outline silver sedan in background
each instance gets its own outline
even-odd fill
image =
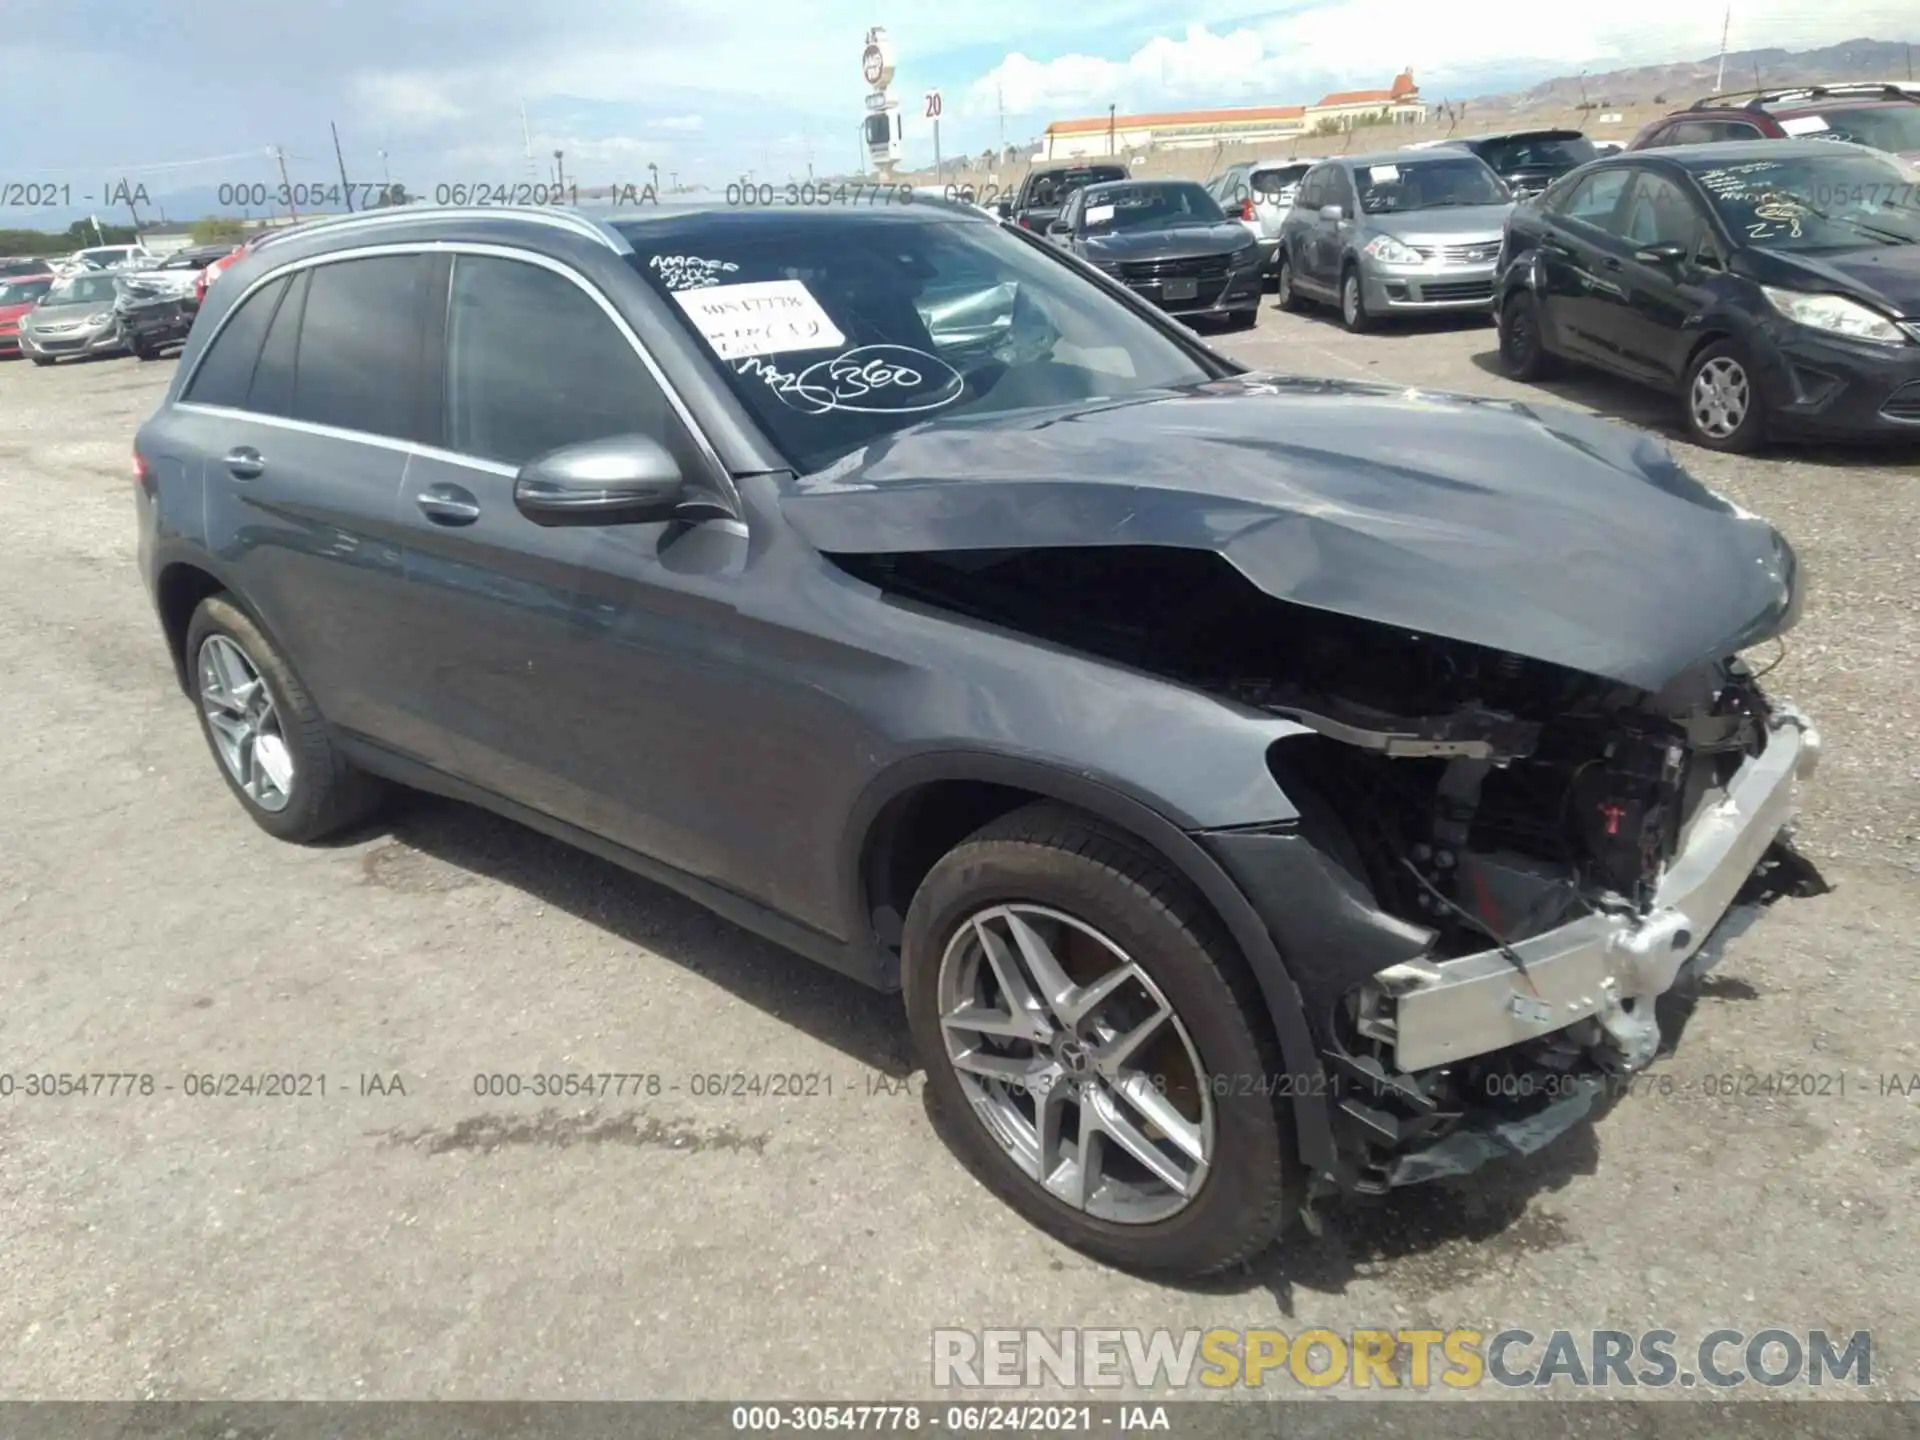
[[[1345,327],[1358,332],[1390,314],[1490,309],[1495,269],[1513,196],[1501,179],[1478,157],[1444,149],[1408,150],[1333,159],[1318,164],[1301,182],[1283,226],[1275,265],[1280,308],[1296,311],[1307,300],[1337,304]]]
[[[19,336],[21,353],[40,366],[50,366],[62,357],[120,353],[129,347],[114,304],[119,296],[119,277],[111,273],[83,272],[57,281],[33,310],[21,318]]]

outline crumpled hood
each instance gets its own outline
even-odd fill
[[[1520,654],[1654,691],[1690,665],[1783,632],[1797,617],[1795,554],[1779,532],[1698,484],[1651,437],[1565,410],[1349,382],[1252,375],[1126,401],[934,422],[897,433],[795,482],[782,507],[799,534],[827,554],[1140,545],[1216,550],[1267,594],[1292,603]]]

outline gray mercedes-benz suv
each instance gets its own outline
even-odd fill
[[[1652,1000],[1708,965],[1723,918],[1819,881],[1782,836],[1817,736],[1735,657],[1796,618],[1797,565],[1782,536],[1689,478],[1655,440],[1575,413],[1248,373],[1096,269],[966,206],[927,202],[858,207],[660,208],[609,221],[569,211],[383,210],[267,237],[210,292],[164,402],[135,438],[139,551],[171,660],[235,800],[269,834],[307,843],[366,822],[394,782],[468,799],[653,876],[766,937],[902,998],[941,1130],[987,1184],[1034,1223],[1111,1264],[1197,1274],[1250,1258],[1319,1196],[1454,1175],[1577,1124],[1611,1074],[1645,1067],[1661,1040]]]
[[[1278,304],[1292,311],[1308,300],[1335,303],[1347,328],[1358,332],[1386,314],[1476,310],[1491,314],[1494,274],[1513,197],[1503,182],[1479,157],[1445,149],[1413,149],[1324,161],[1302,180],[1283,225],[1275,265]]]

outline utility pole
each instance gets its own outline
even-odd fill
[[[1115,132],[1116,121],[1115,117],[1116,107],[1113,103],[1109,105],[1109,157],[1117,155]]]
[[[291,217],[295,220],[299,218],[292,185],[287,170],[285,153],[283,148],[276,146],[272,152],[277,160],[285,189],[288,196],[288,206]]]
[[[1005,136],[1006,132],[1003,85],[996,82],[996,102],[998,115],[999,137],[999,149],[1004,152],[1006,144]],[[1909,58],[1909,67],[1911,70],[1911,63]]]
[[[345,167],[336,125],[330,121],[331,131],[342,183],[346,207],[349,213],[353,213],[352,189]]]
[[[523,145],[528,166],[528,172],[530,180],[538,182],[538,171],[533,152],[525,102],[523,98],[520,103],[520,115],[523,133]]]
[[[1714,93],[1721,93],[1724,80],[1724,74],[1731,15],[1731,0],[1728,1],[1723,19],[1723,31],[1716,82],[1714,88]]]
[[[563,160],[563,153],[562,149],[555,149],[554,154],[555,168],[555,184],[564,189],[565,183]]]

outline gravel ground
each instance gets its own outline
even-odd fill
[[[1794,451],[1756,462],[1680,450],[1697,474],[1787,531],[1813,578],[1807,613],[1771,683],[1815,714],[1828,741],[1802,834],[1838,891],[1771,910],[1686,1008],[1668,1096],[1633,1096],[1529,1160],[1331,1212],[1323,1240],[1297,1236],[1245,1272],[1197,1288],[1154,1285],[1098,1268],[1021,1225],[950,1159],[929,1126],[896,1003],[817,970],[620,871],[466,807],[418,798],[348,843],[303,850],[270,841],[230,801],[172,680],[136,572],[127,446],[173,366],[123,360],[0,370],[0,1040],[0,1072],[153,1073],[164,1087],[151,1096],[0,1100],[0,1395],[9,1398],[545,1398],[930,1396],[930,1328],[995,1326],[1628,1328],[1872,1330],[1874,1393],[1920,1395],[1912,1202],[1920,1172],[1919,1098],[1886,1091],[1880,1077],[1915,1075],[1920,765],[1908,735],[1920,710],[1920,486],[1908,455]],[[1518,396],[1491,368],[1492,330],[1472,323],[1353,338],[1326,320],[1268,312],[1224,347],[1275,369]],[[476,1096],[476,1073],[557,1070],[659,1073],[680,1090],[586,1109]],[[188,1098],[184,1074],[268,1071],[325,1075],[325,1099]],[[688,1077],[727,1070],[826,1076],[831,1097],[704,1099]],[[1745,1072],[1844,1077],[1845,1094],[1705,1097],[1704,1077]],[[1622,386],[1587,380],[1555,387],[1565,402],[1664,429],[1666,403]]]

